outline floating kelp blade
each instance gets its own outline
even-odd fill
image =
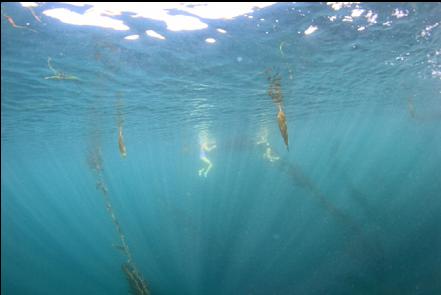
[[[124,143],[123,136],[122,126],[119,126],[119,130],[118,135],[119,133],[118,140],[119,150],[122,157],[125,158],[127,156],[127,152],[126,147]]]
[[[288,136],[286,120],[286,118],[285,114],[281,108],[280,108],[277,116],[278,120],[279,129],[283,138],[288,151],[289,151]]]
[[[281,78],[278,73],[274,74],[271,73],[272,69],[268,69],[267,72],[268,76],[268,80],[270,84],[268,90],[268,94],[276,105],[278,109],[278,113],[277,116],[279,128],[280,131],[288,151],[289,151],[288,137],[288,133],[286,120],[286,116],[283,110],[283,96],[281,88]]]

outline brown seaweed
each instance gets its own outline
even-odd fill
[[[123,138],[122,126],[119,126],[118,139],[119,150],[121,155],[123,158],[127,156],[127,151],[124,143]]]
[[[268,91],[268,94],[272,99],[275,104],[282,104],[283,102],[283,96],[281,88],[281,79],[278,73],[273,75],[269,75],[268,80],[270,83]]]
[[[120,240],[119,244],[113,245],[117,250],[122,251],[127,260],[122,266],[122,270],[126,276],[127,280],[128,280],[131,292],[136,295],[149,295],[150,292],[145,281],[133,263],[132,255],[130,251],[124,234],[118,219],[112,205],[107,187],[104,181],[103,172],[103,166],[100,148],[98,146],[89,152],[88,161],[89,166],[95,173],[97,179],[96,184],[97,189],[100,191],[103,198],[106,210],[109,215]]]
[[[126,276],[126,278],[129,284],[130,288],[132,294],[139,295],[147,295],[151,294],[146,283],[140,274],[132,263],[128,262],[122,264],[122,270]]]
[[[279,129],[283,138],[288,151],[289,151],[288,136],[287,126],[286,121],[286,117],[281,107],[280,106],[279,111],[277,116],[278,120]]]
[[[118,98],[116,107],[117,115],[118,135],[118,143],[120,155],[124,158],[127,156],[127,151],[126,147],[124,143],[123,132],[123,125],[124,121],[123,114],[123,97],[122,93],[118,92],[117,95]]]
[[[288,132],[285,113],[283,109],[283,96],[281,86],[281,78],[278,73],[274,74],[271,73],[271,69],[267,70],[268,80],[270,83],[268,90],[268,94],[276,105],[278,109],[278,113],[277,116],[279,128],[281,134],[288,151],[289,151],[288,136]]]

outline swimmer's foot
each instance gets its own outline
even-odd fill
[[[200,169],[198,172],[199,176],[202,176],[202,174],[204,170],[204,168]]]
[[[258,145],[267,143],[267,139],[262,136],[256,143]]]

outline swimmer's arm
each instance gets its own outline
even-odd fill
[[[59,75],[59,73],[52,67],[51,62],[51,57],[48,57],[48,68],[53,72],[55,76]]]
[[[77,77],[72,75],[67,75],[54,69],[51,62],[52,61],[51,57],[48,57],[48,68],[55,74],[52,76],[45,77],[46,80],[50,79],[59,80],[81,80]]]
[[[44,78],[44,79],[49,80],[50,79],[59,80],[63,79],[59,76],[55,75],[56,76],[49,76]]]
[[[257,141],[256,144],[259,145],[267,142],[267,139],[265,137],[261,136],[260,140]]]
[[[210,147],[206,147],[206,151],[208,151],[208,152],[216,148],[218,146],[214,145]]]
[[[80,79],[78,77],[69,75],[61,76],[63,75],[56,75],[52,76],[49,76],[44,78],[44,79],[49,80],[76,80],[80,81]]]

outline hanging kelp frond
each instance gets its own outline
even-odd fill
[[[130,286],[131,293],[135,295],[150,295],[150,292],[148,288],[146,283],[134,266],[131,262],[127,262],[122,265],[122,269],[125,274]]]

